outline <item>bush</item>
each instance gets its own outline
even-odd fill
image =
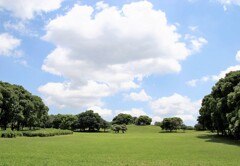
[[[64,135],[73,134],[73,131],[69,130],[52,129],[51,129],[41,129],[43,130],[31,131],[25,131],[23,132],[23,136],[32,137],[38,137],[36,136],[43,137],[48,137],[58,135]]]
[[[8,130],[1,133],[1,135],[2,138],[16,138],[17,134],[18,133],[11,130]]]

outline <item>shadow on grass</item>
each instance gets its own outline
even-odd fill
[[[185,133],[185,131],[159,131],[159,133],[171,133],[169,134],[174,133]]]
[[[111,131],[87,131],[89,130],[84,131],[74,130],[74,132],[83,133],[111,133]]]
[[[203,134],[196,137],[202,139],[203,139],[207,142],[220,143],[225,144],[239,146],[240,148],[240,140],[237,140],[229,137],[213,134]]]

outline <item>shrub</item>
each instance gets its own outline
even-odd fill
[[[7,130],[7,131],[2,132],[1,137],[4,138],[15,138],[17,136],[17,132],[15,132],[11,130]]]
[[[24,131],[23,134],[24,136],[31,137],[38,137],[36,136],[43,137],[48,137],[58,135],[62,135],[73,134],[73,131],[69,130],[52,129],[51,129],[41,129],[43,130],[29,131]]]

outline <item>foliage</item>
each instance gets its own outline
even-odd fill
[[[114,126],[113,124],[111,128],[115,133],[119,133],[119,131],[123,131],[121,132],[124,133],[127,131],[127,126],[124,124],[120,125],[114,124]]]
[[[50,128],[63,129],[74,130],[76,127],[77,121],[77,117],[76,115],[64,114],[66,115],[62,114],[59,114],[55,115],[50,115],[48,116],[47,127]]]
[[[161,125],[160,127],[164,130],[169,130],[171,132],[174,130],[178,130],[182,128],[183,124],[183,122],[181,118],[177,117],[174,117],[170,118],[164,118],[162,122],[161,121]]]
[[[78,119],[78,124],[77,128],[81,130],[82,131],[86,131],[84,130],[88,129],[88,131],[99,131],[101,127],[101,123],[103,119],[102,119],[98,113],[93,113],[95,112],[91,110],[87,110],[89,111],[83,112],[77,115]]]
[[[140,116],[138,116],[140,117],[136,119],[135,124],[138,125],[150,125],[152,121],[153,120],[149,117],[144,115]]]
[[[16,138],[18,134],[16,134],[18,133],[11,130],[7,130],[1,133],[1,135],[2,138]]]
[[[156,126],[162,127],[161,126],[161,122],[157,122],[157,121],[153,124]]]
[[[198,119],[199,124],[204,125],[202,127],[212,131],[217,131],[218,134],[233,136],[239,139],[240,137],[240,71],[234,71],[226,74],[225,78],[220,79],[215,85],[212,89],[212,92],[208,95],[205,96],[202,102],[202,105],[199,111],[200,115]]]
[[[22,131],[23,135],[23,136],[32,137],[38,137],[36,136],[42,137],[46,137],[60,135],[66,135],[73,134],[73,131],[69,130],[52,129],[51,129],[40,129],[42,130],[26,131]]]
[[[26,90],[21,86],[17,85],[14,85],[0,81],[0,127],[2,127],[5,131],[9,125],[13,131],[15,129],[19,130],[24,127],[31,127],[29,128],[44,126],[44,123],[47,117],[48,109],[49,108],[45,105],[40,97],[32,95],[31,93]]]
[[[121,114],[119,114],[113,118],[112,123],[113,124],[121,124],[119,125],[123,124],[127,124],[126,125],[134,123],[133,122],[133,117],[129,114],[119,113]]]
[[[197,131],[204,131],[205,130],[202,124],[198,123],[194,125],[194,129]]]

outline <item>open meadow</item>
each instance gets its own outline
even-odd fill
[[[160,128],[156,126],[136,126],[130,125],[126,134],[121,133],[117,134],[111,132],[107,133],[80,133],[76,132],[72,135],[57,136],[51,137],[28,137],[6,138],[0,138],[0,166],[9,166],[30,165],[49,166],[86,165],[100,165],[104,166],[108,165],[125,166],[130,166],[134,165],[139,166],[170,166],[174,165],[189,166],[235,166],[240,165],[240,160],[239,156],[240,152],[240,142],[225,139],[217,137],[208,132],[187,131],[184,133],[164,133],[160,132]]]

